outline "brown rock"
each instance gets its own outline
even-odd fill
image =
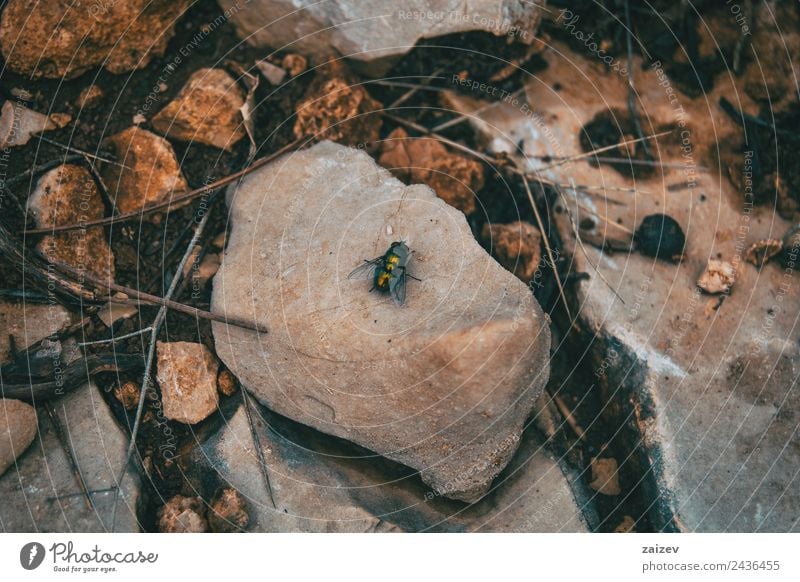
[[[152,119],[152,126],[160,132],[172,138],[189,142],[196,142],[228,150],[246,135],[240,110],[246,101],[244,91],[225,70],[213,68],[204,68],[194,72],[176,97]]]
[[[188,185],[182,174],[180,166],[170,143],[161,137],[149,131],[133,126],[109,138],[105,143],[126,169],[116,164],[105,164],[102,173],[103,180],[115,202],[118,211],[122,213],[135,212],[147,206],[165,201],[176,195],[188,191]],[[151,218],[158,215],[148,214],[144,218]]]
[[[282,61],[282,67],[288,72],[291,77],[295,77],[303,72],[307,69],[308,63],[307,59],[301,55],[297,54],[287,54]]]
[[[80,166],[64,164],[49,171],[40,178],[28,202],[28,209],[34,218],[38,228],[49,228],[55,226],[72,224],[104,217],[104,208],[99,192],[89,172]],[[65,263],[79,270],[84,270],[104,280],[113,280],[115,273],[114,258],[102,227],[94,227],[86,230],[70,231],[43,236],[36,248],[46,259]]]
[[[711,294],[724,293],[728,292],[735,282],[736,270],[731,263],[714,259],[710,259],[704,272],[697,281],[697,285],[706,292]]]
[[[0,475],[2,475],[28,447],[33,441],[37,433],[37,419],[35,409],[31,406],[21,401],[8,399],[0,399]]]
[[[615,533],[630,533],[635,532],[635,527],[636,523],[631,516],[626,515],[620,523],[614,530]]]
[[[594,458],[591,463],[592,479],[590,483],[590,487],[601,494],[610,496],[619,495],[621,492],[618,473],[618,464],[616,460],[612,458]]]
[[[227,488],[222,490],[215,500],[211,503],[208,514],[208,521],[211,532],[226,533],[243,531],[247,526],[249,522],[249,516],[245,499],[239,492],[232,488]]]
[[[157,347],[158,370],[157,379],[162,392],[164,413],[167,418],[188,424],[194,424],[203,420],[217,409],[219,398],[217,390],[217,378],[218,362],[212,353],[202,344],[187,342],[158,342]]]
[[[378,138],[382,121],[379,115],[368,113],[381,109],[382,104],[369,96],[363,86],[358,85],[343,65],[334,63],[318,68],[314,81],[309,86],[303,98],[296,106],[296,119],[293,132],[297,138],[314,137],[320,140],[327,139],[347,145],[375,142]]]
[[[82,110],[85,109],[92,109],[96,107],[101,103],[105,96],[104,92],[98,85],[92,84],[82,90],[78,98],[77,103],[78,108]]]
[[[201,497],[188,497],[177,495],[168,501],[158,512],[158,527],[161,533],[205,533],[208,529],[208,523],[205,516],[206,509]]]
[[[136,382],[128,381],[114,388],[114,395],[122,404],[126,410],[133,410],[138,406],[140,398],[140,387]]]
[[[532,281],[541,265],[541,232],[528,222],[519,221],[508,224],[485,224],[482,233],[483,243],[491,247],[493,255],[501,265],[513,273],[524,282]]]
[[[219,392],[225,396],[232,396],[237,391],[238,385],[236,378],[230,371],[224,369],[219,372],[217,380]]]
[[[60,0],[44,0],[33,3],[26,0],[10,0],[6,5],[0,18],[0,48],[8,66],[14,72],[35,77],[58,78],[73,78],[94,67],[102,65],[110,72],[118,74],[146,66],[154,55],[162,55],[173,34],[174,23],[190,3],[186,0],[170,2],[153,2],[149,0],[127,0],[123,2],[64,2]]]
[[[397,128],[387,138],[383,145],[379,163],[392,171],[395,176],[407,183],[423,183],[431,187],[437,195],[449,204],[467,214],[474,212],[476,207],[474,193],[482,187],[485,179],[483,166],[476,160],[450,151],[438,140],[430,138],[411,138],[403,128]]]

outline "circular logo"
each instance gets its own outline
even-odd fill
[[[40,566],[45,557],[45,549],[43,545],[37,542],[30,542],[23,546],[20,552],[20,562],[23,568],[27,570],[33,570]]]

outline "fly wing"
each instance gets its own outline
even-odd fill
[[[366,279],[372,277],[376,268],[381,264],[382,256],[369,261],[365,260],[364,263],[348,274],[347,279]]]
[[[404,304],[406,296],[406,281],[407,277],[403,269],[399,275],[392,277],[389,283],[389,292],[396,305],[401,306]]]

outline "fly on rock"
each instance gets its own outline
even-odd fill
[[[406,279],[411,278],[419,281],[421,280],[407,273],[407,265],[410,259],[412,252],[403,241],[397,241],[392,243],[385,254],[372,260],[367,260],[348,275],[348,279],[372,278],[373,285],[370,291],[377,290],[383,293],[388,293],[397,305],[404,305],[406,293]]]

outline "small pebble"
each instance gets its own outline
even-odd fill
[[[211,531],[219,533],[241,532],[246,529],[249,522],[249,516],[245,499],[239,492],[232,488],[224,488],[211,504],[208,513],[208,523]]]
[[[103,91],[99,86],[92,84],[82,90],[78,98],[77,103],[78,108],[82,110],[85,109],[92,109],[98,106],[102,101],[105,95]]]
[[[736,272],[732,264],[728,262],[714,259],[709,259],[705,272],[701,275],[697,282],[698,287],[710,294],[727,293],[734,284]]]
[[[621,492],[618,473],[618,464],[615,458],[596,458],[592,460],[591,468],[592,472],[592,480],[589,486],[600,494],[611,496],[619,495]]]
[[[238,384],[236,378],[230,371],[224,369],[220,371],[217,380],[218,389],[221,394],[229,397],[236,393]]]
[[[202,499],[198,497],[188,497],[177,495],[168,501],[158,512],[158,530],[163,533],[202,533],[208,531],[208,523],[205,516],[206,512]]]
[[[128,381],[121,385],[114,388],[114,395],[122,404],[126,410],[132,410],[138,407],[140,396],[140,387],[136,382]]]
[[[283,58],[282,63],[283,68],[288,72],[291,77],[295,77],[303,72],[307,69],[308,63],[306,58],[297,54],[288,54]]]

